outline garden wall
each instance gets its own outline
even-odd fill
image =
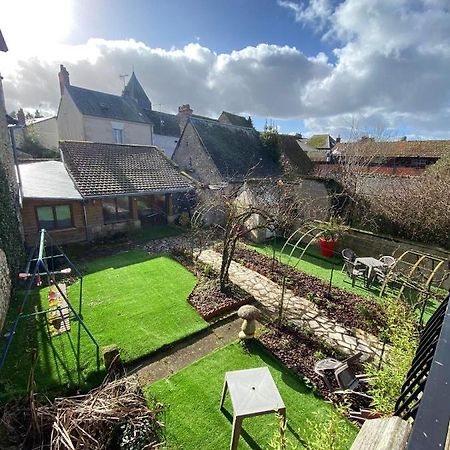
[[[350,229],[352,230],[341,239],[341,248],[350,248],[356,252],[360,256],[372,256],[377,257],[381,255],[392,255],[397,258],[405,251],[412,250],[433,255],[442,258],[448,262],[450,261],[450,250],[419,243],[420,242],[409,241],[376,234],[362,230]],[[444,282],[443,287],[450,289],[450,278]],[[437,278],[441,278],[444,273],[442,272],[437,274]],[[407,262],[416,262],[415,258]],[[447,269],[447,262],[444,267]]]
[[[10,274],[6,257],[4,252],[0,248],[0,330],[2,329],[5,321],[7,311],[9,306],[11,289],[11,285]]]

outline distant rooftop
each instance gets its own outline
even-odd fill
[[[327,150],[333,148],[333,147],[336,143],[335,139],[333,139],[330,135],[326,134],[321,134],[319,135],[315,135],[311,136],[308,140],[308,144],[312,147],[322,150]]]
[[[371,139],[367,139],[351,143],[337,143],[332,152],[338,154],[375,156],[386,157],[424,157],[439,158],[450,154],[450,140],[407,141],[385,142],[378,142]]]
[[[220,116],[219,115],[218,121],[222,123],[233,125],[245,127],[252,127],[251,123],[249,119],[243,116],[240,116],[229,112],[223,111]]]

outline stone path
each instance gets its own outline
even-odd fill
[[[352,332],[323,314],[315,304],[304,298],[297,296],[290,290],[286,288],[284,300],[284,318],[300,326],[307,326],[318,336],[336,348],[347,354],[351,354],[360,351],[368,358],[380,357],[382,350],[382,343],[372,334],[359,330]],[[229,280],[251,294],[271,316],[278,316],[278,306],[281,295],[281,287],[266,277],[233,261],[229,270]],[[202,251],[199,256],[199,260],[210,265],[216,270],[220,270],[221,255],[210,249]]]
[[[138,365],[130,367],[129,373],[136,373],[142,386],[166,377],[187,366],[210,353],[216,349],[220,348],[238,339],[238,334],[243,321],[234,315],[229,318],[212,325],[201,337],[197,335],[191,338],[186,339],[181,343],[163,352],[158,352],[147,359],[140,362]]]

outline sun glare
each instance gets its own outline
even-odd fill
[[[63,43],[72,29],[73,21],[73,0],[23,0],[19,9],[14,2],[8,2],[3,5],[2,12],[0,19],[0,26],[11,53],[18,49],[22,51],[27,50],[32,51],[39,47],[42,50],[57,44]]]

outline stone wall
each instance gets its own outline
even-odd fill
[[[6,314],[8,310],[10,300],[11,286],[10,274],[6,257],[4,252],[0,248],[0,329],[1,331],[5,322]]]
[[[444,265],[447,270],[447,265],[450,260],[450,250],[410,241],[375,234],[361,230],[351,229],[351,232],[342,237],[340,245],[341,248],[350,248],[355,251],[358,256],[372,256],[377,257],[381,255],[392,255],[397,258],[404,252],[408,250],[412,250],[433,255],[442,258],[447,262]],[[443,285],[445,288],[450,289],[450,276]],[[408,262],[413,263],[416,261],[416,257],[410,257]],[[441,272],[437,274],[437,278],[441,278],[443,274],[442,270]]]

